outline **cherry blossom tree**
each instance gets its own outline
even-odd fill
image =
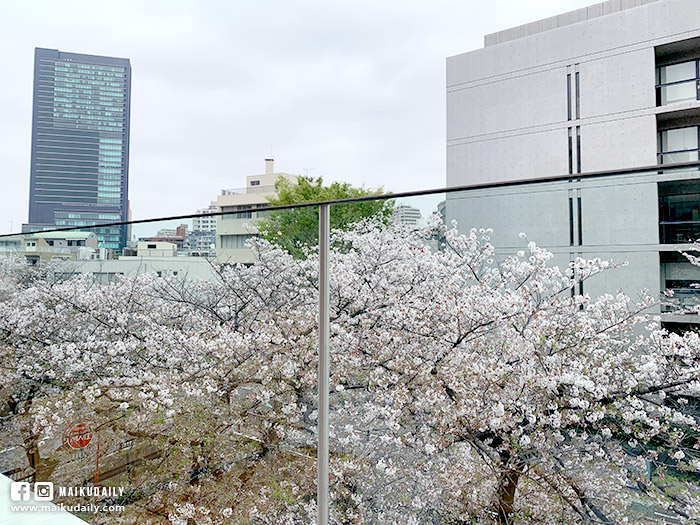
[[[437,221],[417,232],[368,220],[351,230],[334,232],[331,266],[331,422],[332,520],[337,523],[638,523],[632,501],[672,511],[688,522],[700,518],[700,502],[694,478],[700,468],[697,419],[691,414],[698,392],[700,344],[697,333],[669,334],[646,312],[658,299],[643,295],[635,301],[616,291],[597,299],[573,294],[578,282],[615,269],[608,261],[579,259],[563,271],[551,265],[551,254],[523,238],[523,251],[506,257],[496,253],[485,230],[462,235]],[[91,278],[15,280],[15,266],[0,275],[6,293],[0,299],[0,367],[7,405],[1,429],[4,440],[31,449],[37,476],[73,485],[90,479],[93,455],[81,463],[60,447],[60,432],[68,421],[88,420],[100,430],[106,469],[128,471],[115,479],[128,484],[125,514],[97,516],[96,522],[250,523],[304,523],[314,516],[318,256],[312,247],[299,259],[262,239],[251,241],[258,261],[252,266],[218,267],[216,279],[207,282],[145,275],[99,286]],[[124,464],[125,449],[134,461]]]
[[[398,464],[389,478],[401,480],[411,467],[404,459],[411,458],[414,495],[397,514],[413,512],[426,522],[437,500],[443,499],[442,513],[457,521],[499,522],[622,522],[629,519],[628,502],[632,494],[625,486],[634,486],[643,497],[665,508],[675,508],[680,515],[697,515],[693,502],[696,486],[673,487],[686,495],[665,494],[661,486],[645,482],[646,460],[655,461],[663,454],[672,456],[675,469],[697,472],[697,422],[684,408],[698,394],[698,334],[668,334],[642,314],[656,299],[647,296],[635,304],[621,293],[594,299],[570,295],[577,282],[610,270],[608,262],[576,260],[565,274],[547,264],[552,255],[529,242],[526,250],[498,262],[486,231],[460,236],[453,230],[444,231],[444,249],[436,252],[425,249],[418,238],[411,242],[391,231],[373,228],[343,234],[354,248],[335,269],[337,344],[343,344],[337,358],[343,362],[336,377],[341,387],[371,389],[374,407],[382,406],[385,428],[393,429],[394,445],[408,447],[415,455],[387,454],[377,462],[385,473],[389,459]],[[422,513],[415,510],[416,502],[433,507]]]

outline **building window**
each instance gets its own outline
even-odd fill
[[[235,249],[246,248],[245,243],[252,235],[243,234],[241,235],[227,235],[221,236],[221,244],[220,248],[225,249]]]
[[[658,133],[658,164],[668,164],[697,161],[699,159],[698,152],[700,142],[699,137],[700,128],[696,126],[679,128],[662,131]]]
[[[700,80],[699,61],[694,60],[686,62],[663,66],[657,68],[657,76],[656,80],[657,94],[657,105],[660,106],[686,101],[698,100],[698,81]]]
[[[572,89],[571,88],[571,74],[567,74],[567,120],[572,120],[572,114],[571,93]]]
[[[223,215],[222,220],[252,218],[252,211],[244,211],[237,213],[228,213]],[[250,210],[252,206],[248,205],[239,205],[237,206],[225,207],[222,211],[245,210]]]
[[[156,249],[156,244],[148,244],[147,247],[147,249]]]
[[[582,164],[581,157],[581,127],[577,125],[576,130],[576,159],[577,173],[581,173],[581,169]]]
[[[575,99],[576,115],[576,119],[580,119],[580,72],[576,72],[575,77]]]
[[[252,180],[250,183],[251,186],[258,186],[260,185],[260,181],[258,180]]]
[[[676,244],[693,242],[700,238],[700,181],[672,181],[658,184],[659,200],[660,234],[660,243],[665,244]]]

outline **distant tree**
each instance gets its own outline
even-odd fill
[[[306,246],[315,246],[318,242],[318,207],[305,207],[286,210],[273,211],[257,225],[263,238],[281,247],[296,257],[302,257]],[[324,187],[322,177],[315,178],[300,176],[295,184],[281,177],[275,185],[277,196],[269,199],[271,205],[284,205],[352,198],[383,194],[383,188],[369,189],[362,187],[354,187],[345,182],[334,182]],[[394,200],[379,200],[333,205],[330,215],[330,228],[336,230],[347,230],[349,226],[369,217],[376,216],[382,223],[387,224],[393,212]]]

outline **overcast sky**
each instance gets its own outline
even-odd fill
[[[483,35],[589,5],[592,0],[402,0],[262,0],[258,2],[160,0],[106,2],[0,0],[0,47],[3,51],[0,88],[0,150],[2,185],[0,232],[16,231],[27,221],[34,47],[43,47],[72,52],[130,58],[132,67],[130,198],[134,219],[190,213],[214,200],[221,189],[245,186],[245,176],[264,172],[264,157],[274,156],[277,171],[315,176],[399,192],[445,186],[445,58],[483,47]]]

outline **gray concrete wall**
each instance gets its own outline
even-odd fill
[[[502,258],[524,249],[530,240],[554,253],[552,264],[564,269],[576,257],[587,259],[598,257],[619,264],[630,263],[625,266],[596,277],[585,283],[584,292],[594,297],[607,293],[623,292],[636,298],[641,290],[647,288],[653,295],[662,291],[659,256],[658,195],[657,182],[695,176],[691,173],[659,175],[655,172],[590,179],[526,184],[466,191],[448,194],[446,202],[446,221],[457,220],[460,231],[467,231],[472,228],[493,228],[491,239]],[[700,274],[696,268],[687,270],[700,279]],[[579,222],[578,200],[580,196],[581,202],[581,213]],[[569,198],[572,202],[573,215],[570,215]],[[523,240],[519,235],[522,231],[528,237]],[[575,237],[571,243],[571,226]]]
[[[626,9],[511,39],[447,59],[447,186],[528,179],[568,174],[568,128],[580,125],[582,172],[656,165],[656,122],[654,46],[700,36],[700,9],[696,0],[658,0]],[[576,71],[580,72],[580,118],[569,121],[567,117],[567,73],[572,73],[572,91]]]

